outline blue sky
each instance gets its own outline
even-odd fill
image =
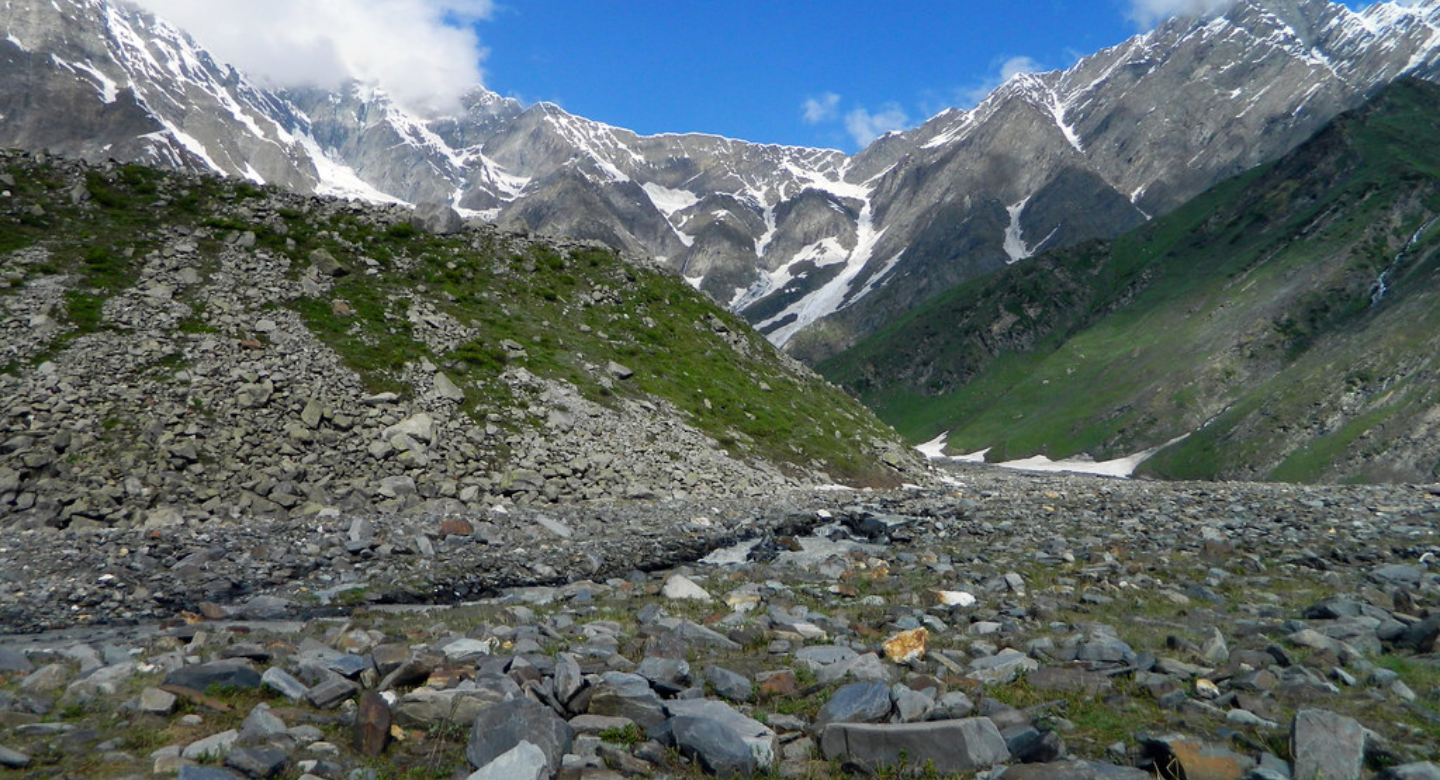
[[[581,3],[558,0],[508,0],[476,28],[488,53],[484,66],[489,88],[526,101],[552,100],[574,114],[645,133],[698,131],[761,142],[856,149],[860,140],[896,125],[913,125],[949,106],[974,104],[975,94],[997,84],[1007,63],[1043,69],[1066,68],[1084,55],[1121,42],[1139,30],[1126,0],[961,0],[880,4],[855,0],[831,0],[823,5],[782,2],[690,3],[661,2]]]
[[[1225,0],[905,0],[882,4],[852,0],[830,0],[823,4],[744,0],[724,4],[643,0],[575,2],[568,0],[497,0],[492,14],[475,27],[488,53],[483,66],[490,89],[529,102],[548,100],[575,114],[642,133],[707,132],[756,142],[831,147],[854,151],[883,130],[914,125],[950,106],[969,107],[1013,69],[1044,70],[1068,68],[1079,58],[1121,42],[1179,10],[1222,4]],[[1346,0],[1351,7],[1369,5],[1368,0]]]
[[[139,0],[142,4],[190,32],[200,43],[265,86],[313,84],[338,87],[347,77],[380,86],[408,108],[429,116],[457,111],[459,95],[475,82],[524,102],[551,101],[578,115],[644,133],[703,132],[751,141],[857,150],[883,131],[916,125],[947,107],[969,108],[1009,72],[1066,68],[1081,57],[1125,40],[1177,12],[1213,9],[1236,0],[898,0],[885,4],[847,0],[808,5],[780,0],[708,3],[643,0],[270,0]],[[1354,8],[1369,0],[1345,0]]]

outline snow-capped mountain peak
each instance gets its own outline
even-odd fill
[[[1236,0],[1203,17],[1177,17],[1142,35],[1084,58],[1069,70],[1016,75],[970,110],[948,109],[912,131],[888,134],[853,158],[836,151],[765,145],[701,134],[644,135],[577,117],[550,103],[527,106],[479,86],[465,93],[458,115],[426,119],[409,113],[376,88],[266,90],[218,63],[179,29],[133,8],[104,0],[9,0],[0,33],[0,142],[96,159],[113,158],[223,173],[304,191],[378,200],[451,203],[463,213],[534,231],[572,234],[663,259],[693,283],[743,312],[774,340],[809,358],[822,356],[952,285],[1046,250],[1120,232],[1162,213],[1219,180],[1290,150],[1335,115],[1397,77],[1440,74],[1440,0],[1377,3],[1357,12],[1330,0]]]

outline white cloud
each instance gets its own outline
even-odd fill
[[[1039,62],[1029,56],[1014,56],[991,64],[996,68],[996,72],[978,84],[962,93],[963,98],[969,106],[977,105],[999,86],[1019,74],[1040,72],[1045,69]]]
[[[864,148],[885,133],[907,129],[910,125],[910,119],[900,106],[893,104],[887,104],[877,113],[873,114],[864,108],[858,108],[846,114],[845,123],[847,130],[857,145]]]
[[[806,99],[802,105],[803,119],[808,124],[817,124],[834,120],[838,117],[838,106],[841,99],[840,95],[829,91],[818,96]]]
[[[382,88],[407,108],[426,113],[450,111],[465,90],[483,82],[482,60],[487,55],[471,25],[494,12],[493,0],[219,0],[135,0],[147,9],[183,28],[219,60],[233,65],[262,85],[282,87],[310,85],[334,87],[349,77]]]
[[[1164,20],[1177,15],[1206,15],[1226,8],[1234,4],[1234,0],[1130,0],[1131,7],[1128,17],[1141,28],[1148,30]]]

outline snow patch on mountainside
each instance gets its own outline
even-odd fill
[[[763,212],[763,218],[766,229],[756,243],[756,258],[763,258],[769,246],[773,241],[778,231],[777,221],[774,207],[767,205]]]
[[[676,212],[692,207],[701,199],[690,191],[673,189],[651,182],[645,182],[642,187],[655,207],[669,219],[673,219]]]
[[[512,201],[520,196],[533,180],[532,177],[512,175],[496,162],[477,150],[465,158],[465,168],[470,168],[474,164],[478,164],[481,168],[484,179],[494,187],[497,195],[508,201]],[[457,196],[462,196],[464,192],[457,192]]]
[[[305,149],[314,167],[319,180],[316,186],[317,194],[382,203],[409,204],[380,191],[360,178],[350,166],[332,160],[314,138],[307,134],[296,135],[296,141]]]
[[[1012,264],[1028,258],[1033,254],[1024,242],[1020,222],[1021,215],[1029,201],[1028,197],[1008,207],[1009,223],[1006,231],[1004,243],[1004,250],[1009,257]]]
[[[118,84],[99,70],[88,63],[65,63],[52,55],[56,62],[62,66],[72,70],[79,70],[89,75],[96,81],[102,102],[107,105],[115,103],[118,98]]]
[[[874,224],[873,208],[866,190],[864,206],[859,216],[857,228],[857,245],[844,261],[844,269],[818,290],[793,304],[775,316],[757,325],[772,343],[782,347],[804,327],[854,302],[852,285],[855,279],[871,260],[875,248],[887,230],[883,228],[877,229]]]

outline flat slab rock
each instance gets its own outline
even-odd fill
[[[1120,766],[1107,763],[1081,760],[1034,764],[1025,764],[1008,767],[997,780],[1155,780],[1151,774],[1138,768]]]
[[[913,724],[871,724],[833,723],[825,727],[820,740],[821,754],[828,760],[840,760],[855,764],[873,772],[903,764],[914,767],[932,766],[941,774],[972,772],[1009,761],[1011,757],[1004,738],[990,719],[982,717]]]

